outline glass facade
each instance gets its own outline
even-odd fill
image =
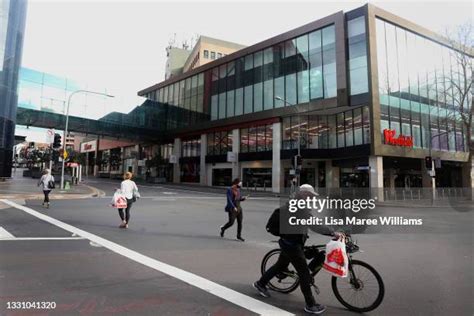
[[[376,24],[376,32],[381,118],[381,133],[385,129],[391,129],[396,131],[396,135],[401,134],[413,137],[414,147],[448,151],[467,151],[464,135],[465,131],[460,117],[456,95],[452,88],[452,83],[463,85],[459,67],[456,61],[454,52],[449,48],[378,18]],[[472,101],[471,94],[465,102],[467,107]]]
[[[338,148],[354,146],[370,143],[370,122],[369,109],[366,105],[355,109],[332,115],[306,115],[287,117],[283,118],[282,129],[282,149],[297,149],[299,140],[301,149],[317,149]]]
[[[85,84],[81,84],[66,78],[57,76],[24,67],[20,69],[20,75],[18,83],[18,107],[28,109],[37,110],[45,112],[62,114],[65,113],[67,101],[70,94],[78,89],[91,90],[103,93],[107,93],[107,89],[89,86]],[[111,99],[101,95],[81,93],[71,98],[70,111],[70,115],[83,118],[97,119],[99,117],[103,117],[110,113],[110,105]]]
[[[348,66],[350,82],[349,81],[350,95],[356,95],[368,92],[368,69],[366,30],[365,16],[360,16],[347,22],[348,36],[348,47],[349,57]]]
[[[22,0],[2,0],[0,3],[0,177],[10,177],[12,165],[15,128],[17,109],[17,86],[21,61],[25,25],[26,9],[26,1]]]
[[[226,155],[228,151],[232,151],[232,130],[225,131],[215,132],[207,134],[207,155]]]
[[[240,132],[240,152],[244,153],[251,152],[256,152],[271,151],[273,143],[273,131],[272,124],[268,124],[264,125],[259,125],[241,129]]]
[[[210,114],[211,112],[211,120],[221,119],[291,105],[304,103],[313,100],[336,97],[335,33],[333,24],[324,28],[275,45],[212,69]],[[283,98],[286,102],[274,98]]]
[[[199,138],[197,139],[187,140],[183,140],[182,143],[182,150],[181,157],[199,157],[201,152],[201,139]]]
[[[176,107],[191,111],[190,113],[194,112],[203,113],[204,109],[203,105],[204,103],[204,74],[200,72],[200,74],[187,78],[149,93],[145,96],[149,99],[162,103],[176,106]],[[193,118],[189,117],[187,121]]]

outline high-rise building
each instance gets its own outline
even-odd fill
[[[10,177],[12,165],[17,103],[17,85],[19,70],[21,62],[25,25],[27,1],[25,0],[0,0],[0,177]]]

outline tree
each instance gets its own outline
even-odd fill
[[[467,147],[468,156],[468,160],[463,169],[463,186],[472,189],[474,181],[472,163],[472,154],[474,150],[473,128],[472,123],[474,110],[472,94],[473,94],[473,87],[472,83],[473,77],[474,38],[474,27],[472,22],[467,22],[452,30],[447,30],[445,36],[450,45],[455,49],[450,50],[451,66],[450,76],[445,74],[443,79],[446,89],[446,97],[452,100],[453,106],[450,117],[446,118],[457,124],[463,127],[464,135],[464,143]]]

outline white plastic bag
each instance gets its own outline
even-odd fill
[[[117,189],[116,192],[115,192],[111,202],[111,206],[118,209],[125,208],[127,207],[127,201],[125,197],[122,193],[120,189]]]
[[[337,240],[330,240],[326,246],[326,254],[325,261],[323,267],[326,271],[335,276],[345,278],[343,277],[347,277],[348,271],[348,259],[346,251],[346,246],[344,238],[340,238]]]

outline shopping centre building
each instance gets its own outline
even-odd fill
[[[446,82],[464,83],[455,56],[458,52],[449,47],[448,41],[426,29],[369,4],[348,12],[339,12],[243,49],[137,92],[151,101],[182,109],[180,116],[167,131],[162,143],[149,147],[148,151],[156,151],[164,163],[161,173],[174,182],[188,182],[211,186],[228,185],[233,177],[241,177],[245,186],[281,192],[288,186],[293,173],[292,158],[300,152],[302,157],[301,182],[328,188],[359,187],[384,188],[431,187],[431,178],[425,165],[425,157],[432,156],[436,163],[436,185],[442,187],[472,187],[468,165],[468,148],[465,135],[466,131],[457,112],[456,94]],[[471,105],[471,95],[464,102]]]

